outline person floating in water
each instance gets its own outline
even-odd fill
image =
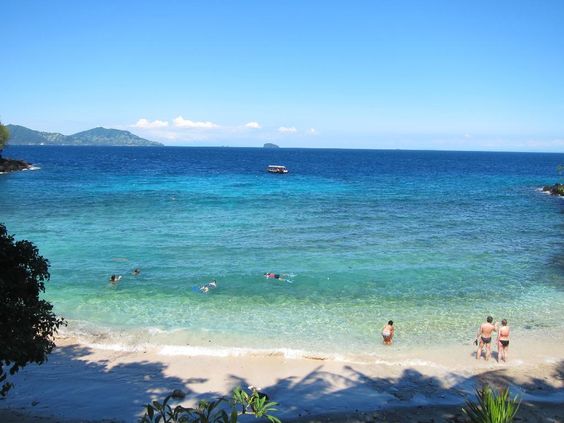
[[[502,361],[506,362],[509,348],[509,340],[510,330],[506,319],[501,320],[501,327],[498,328],[498,362],[501,358]]]
[[[213,278],[210,282],[200,287],[200,291],[203,293],[208,293],[210,289],[214,289],[217,288],[217,281],[214,279]]]
[[[111,276],[109,280],[112,284],[116,284],[121,280],[121,276],[113,274]]]
[[[395,331],[392,320],[389,320],[387,324],[382,328],[382,333],[383,341],[385,345],[391,345],[393,341],[394,331]]]
[[[134,276],[138,276],[141,272],[139,268],[135,268],[132,272],[133,277]]]
[[[282,275],[269,272],[270,273],[264,273],[264,277],[268,279],[274,279],[284,281],[286,280],[280,276]]]
[[[476,359],[479,359],[482,353],[484,346],[486,347],[486,355],[485,357],[486,361],[489,360],[491,353],[491,347],[492,333],[496,331],[496,325],[493,324],[493,316],[488,316],[485,323],[481,324],[476,336],[475,344],[478,344],[478,348],[476,352]]]

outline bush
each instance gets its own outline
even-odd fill
[[[64,320],[52,313],[52,306],[49,302],[39,299],[39,294],[45,291],[44,282],[49,280],[48,261],[38,254],[38,249],[30,242],[26,240],[15,242],[13,236],[7,234],[5,226],[0,224],[0,292],[2,296],[0,303],[0,384],[0,395],[5,396],[13,384],[7,381],[9,375],[13,375],[27,364],[32,363],[43,363],[55,345],[52,338],[60,326],[66,324]]]
[[[488,385],[484,385],[481,389],[477,389],[476,393],[478,401],[477,403],[467,401],[465,406],[462,410],[472,423],[508,423],[512,422],[519,409],[520,403],[516,395],[512,400],[510,397],[508,388],[502,389],[495,393]]]
[[[275,411],[277,403],[270,401],[268,397],[252,386],[250,394],[238,387],[232,393],[231,399],[219,398],[214,401],[201,400],[196,408],[177,406],[173,408],[167,403],[172,399],[183,399],[185,395],[181,391],[176,390],[165,398],[163,402],[154,401],[146,406],[147,410],[140,423],[237,423],[239,416],[244,414],[258,417],[265,417],[272,423],[281,423],[279,419],[269,413]],[[223,403],[230,405],[227,410],[221,407]]]

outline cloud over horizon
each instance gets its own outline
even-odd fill
[[[157,120],[151,121],[145,118],[141,118],[133,125],[131,125],[132,127],[144,129],[150,129],[168,127],[169,123],[168,121]]]
[[[288,127],[282,126],[278,128],[278,132],[283,133],[296,133],[297,131],[298,130],[294,127]]]
[[[250,122],[249,122],[243,126],[247,127],[246,128],[256,129],[260,129],[261,127],[261,126],[258,122],[254,121]]]
[[[173,121],[175,126],[180,128],[201,129],[212,129],[220,126],[210,121],[194,121],[187,119],[185,119],[181,116],[177,116]]]

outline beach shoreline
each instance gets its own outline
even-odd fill
[[[48,362],[41,366],[28,366],[15,377],[15,386],[6,399],[0,401],[0,410],[5,421],[15,414],[47,419],[28,421],[50,423],[49,417],[62,421],[96,421],[135,422],[142,414],[144,405],[154,399],[162,399],[175,388],[188,393],[183,405],[194,405],[197,400],[226,396],[236,386],[257,386],[280,404],[277,414],[282,420],[323,421],[366,421],[377,415],[407,421],[418,415],[452,414],[460,409],[466,399],[471,398],[476,387],[486,382],[494,386],[508,386],[528,404],[552,404],[545,407],[532,406],[533,412],[556,410],[554,404],[564,404],[564,344],[559,342],[531,345],[523,341],[514,343],[509,363],[477,361],[472,356],[473,346],[453,346],[445,350],[414,350],[410,353],[394,351],[391,346],[387,358],[368,363],[356,363],[315,358],[288,358],[281,355],[262,356],[252,355],[219,357],[215,356],[167,355],[154,350],[123,351],[97,348],[77,342],[75,338],[60,338]]]

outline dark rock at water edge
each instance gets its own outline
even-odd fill
[[[564,196],[564,184],[557,183],[551,186],[544,186],[542,190],[545,192],[549,192],[551,195],[560,196]]]
[[[265,143],[263,146],[263,148],[281,148],[277,145],[272,143]]]
[[[29,169],[32,165],[22,160],[18,160],[6,158],[0,158],[0,173],[4,173],[17,171]]]

